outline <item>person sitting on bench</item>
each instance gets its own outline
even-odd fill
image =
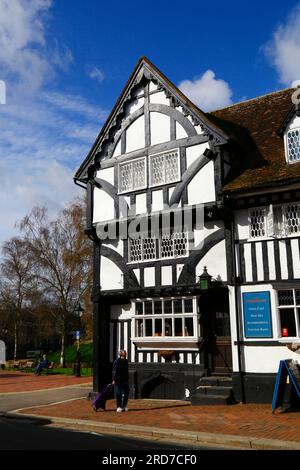
[[[46,354],[43,354],[43,356],[41,360],[39,362],[37,367],[35,371],[35,375],[41,375],[41,370],[42,372],[43,368],[48,369],[49,363],[48,359],[47,358]]]

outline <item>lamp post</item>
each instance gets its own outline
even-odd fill
[[[78,329],[76,332],[76,360],[74,370],[76,377],[80,377],[81,375],[81,368],[80,347],[80,343],[81,323],[81,317],[84,311],[84,308],[82,307],[80,303],[76,306],[75,310],[78,320]]]

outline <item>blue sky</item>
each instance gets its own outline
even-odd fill
[[[17,233],[13,225],[36,204],[46,204],[52,216],[73,198],[82,193],[75,186],[72,179],[75,171],[86,155],[140,56],[145,55],[202,109],[210,110],[290,86],[295,81],[300,80],[300,3],[295,1],[255,1],[250,2],[228,1],[203,2],[192,0],[187,1],[159,2],[75,0],[0,0],[0,79],[6,83],[6,104],[0,104],[0,208],[1,222],[0,243]]]

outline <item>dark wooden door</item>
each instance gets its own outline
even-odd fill
[[[204,346],[205,365],[209,374],[214,375],[231,375],[232,371],[232,352],[231,341],[228,290],[223,288],[210,290],[200,300],[200,309],[203,325],[203,333],[206,338],[206,343]]]

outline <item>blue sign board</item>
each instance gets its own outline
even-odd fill
[[[78,329],[76,332],[76,338],[77,340],[80,339],[80,332]]]
[[[243,300],[244,322],[244,332],[246,338],[272,338],[272,328],[270,304],[270,293],[266,291],[264,292],[259,292],[243,293]]]

